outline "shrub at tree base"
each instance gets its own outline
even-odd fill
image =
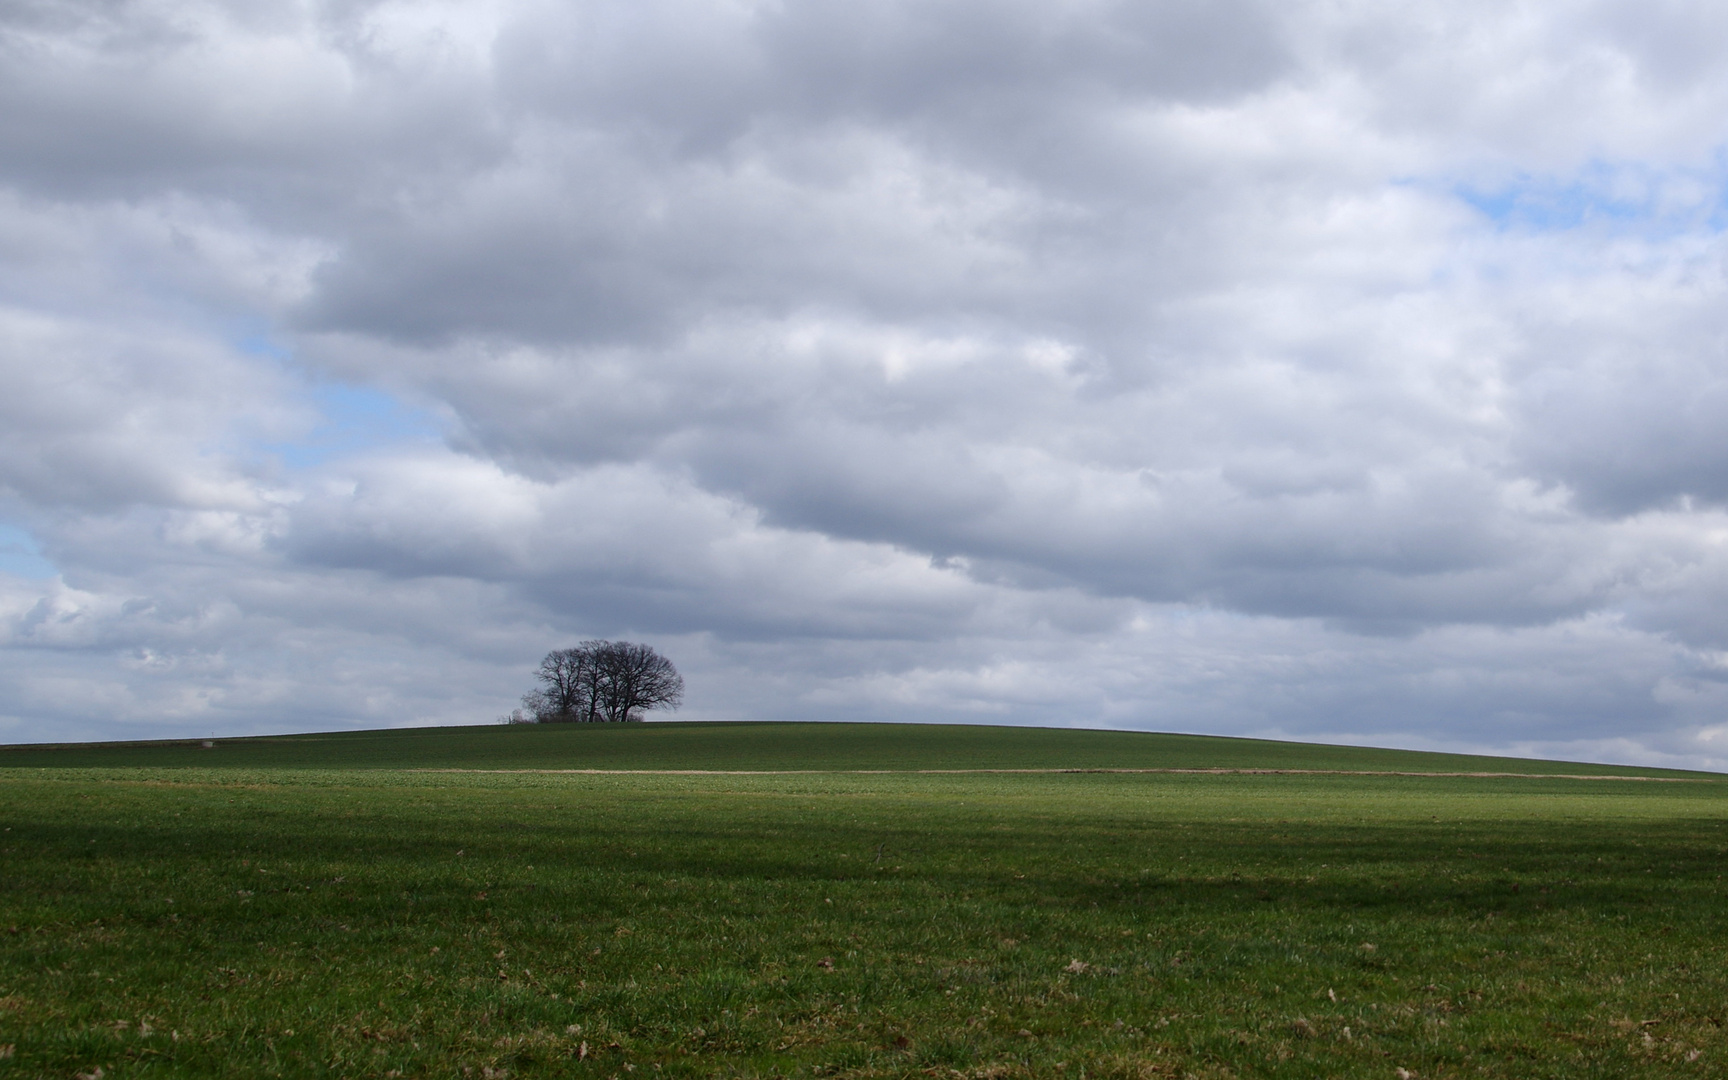
[[[650,646],[638,643],[588,640],[574,647],[549,652],[536,672],[539,688],[522,697],[523,705],[506,719],[520,723],[615,722],[642,721],[644,711],[677,707],[683,700],[684,683],[673,664]]]

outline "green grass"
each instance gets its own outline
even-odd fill
[[[1365,771],[1575,773],[1627,775],[1712,776],[1666,770],[1185,735],[1067,729],[943,725],[754,723],[656,723],[640,725],[540,725],[403,729],[213,740],[208,749],[199,740],[0,747],[0,767],[125,767],[591,769],[800,770],[1262,768]]]
[[[663,775],[434,773],[384,767],[763,768],[1352,768],[1394,771],[1538,771],[1385,752],[1078,732],[840,727],[789,726],[786,746],[764,745],[769,728],[644,727],[595,731],[478,729],[160,747],[4,751],[0,806],[0,1073],[22,1076],[401,1076],[1362,1077],[1619,1077],[1728,1075],[1728,783],[1467,777],[1144,773]]]

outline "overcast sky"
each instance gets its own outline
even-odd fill
[[[519,3],[14,0],[0,14],[0,741],[157,737],[490,721],[513,705],[543,652],[590,636],[647,641],[675,660],[690,685],[682,717],[966,721],[1190,731],[1728,768],[1728,6],[1679,0],[1358,2],[1354,0],[563,0]]]

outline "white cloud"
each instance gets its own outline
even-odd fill
[[[691,677],[690,715],[993,719],[1205,730],[1724,765],[1721,746],[1728,324],[1722,257],[1728,75],[1713,59],[1721,18],[1691,5],[1114,3],[690,3],[247,5],[162,0],[109,9],[41,2],[0,16],[0,522],[34,541],[59,578],[3,576],[5,731],[18,738],[486,719],[507,707],[539,653],[574,636],[641,636],[663,644]]]

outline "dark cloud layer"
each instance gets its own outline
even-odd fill
[[[645,637],[665,646],[690,678],[689,715],[972,720],[1186,729],[1727,766],[1728,311],[1723,240],[1728,77],[1714,59],[1722,19],[1701,9],[1601,1],[1548,8],[1160,2],[239,4],[13,4],[0,21],[0,523],[31,536],[58,576],[0,576],[0,736],[21,739],[483,720],[507,708],[539,653],[576,636]],[[337,418],[330,386],[366,387]]]

